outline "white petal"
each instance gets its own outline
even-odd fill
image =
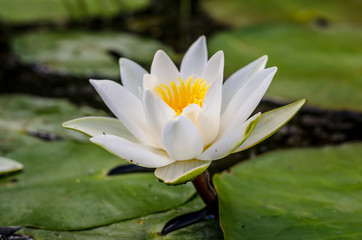
[[[178,117],[170,121],[165,125],[162,136],[162,141],[164,148],[173,160],[184,160],[191,159],[198,155],[202,152],[203,148],[203,143],[200,135],[195,125],[189,120],[183,116],[178,116]]]
[[[199,114],[198,119],[198,125],[197,125],[203,140],[204,146],[209,145],[216,137],[218,135],[220,123],[220,114],[222,94],[222,79],[219,75],[219,79],[214,82],[210,87],[207,93],[203,102],[203,106]]]
[[[105,117],[97,117],[92,116],[88,117],[83,117],[71,120],[63,123],[63,127],[81,132],[86,134],[92,137],[95,136],[105,134],[109,134],[121,137],[134,142],[138,141],[127,129],[121,122],[121,121],[115,118]]]
[[[130,162],[137,165],[150,168],[160,167],[168,165],[174,162],[174,160],[170,159],[168,155],[162,150],[150,147],[143,144],[135,143],[127,140],[123,138],[111,135],[100,135],[89,139],[94,143],[102,147],[117,156],[129,161]]]
[[[145,74],[143,80],[143,89],[151,89],[149,90],[154,91],[155,87],[159,86],[162,82],[159,81],[156,76],[149,74]]]
[[[204,71],[201,78],[205,79],[206,80],[208,84],[213,83],[218,77],[222,77],[220,78],[223,79],[224,63],[224,53],[221,51],[219,51],[213,55],[207,63]]]
[[[246,120],[255,109],[264,95],[270,84],[277,70],[276,66],[263,70],[258,73],[250,80],[237,92],[233,98],[229,103],[221,117],[221,125],[220,134],[224,135],[227,134]]]
[[[107,106],[129,131],[140,141],[150,146],[154,146],[154,142],[150,134],[145,114],[143,108],[142,102],[138,98],[125,88],[119,84],[115,82],[107,80],[90,80],[90,82],[95,88]]]
[[[130,60],[125,58],[121,58],[119,61],[120,67],[120,71],[122,83],[122,85],[130,91],[136,96],[138,96],[140,86],[142,89],[143,83],[143,76],[148,73],[146,70],[136,63]]]
[[[175,184],[173,185],[182,184],[193,179],[202,173],[208,168],[212,161],[201,161],[193,159],[191,160],[181,161],[177,161],[167,166],[158,168],[155,171],[155,176],[162,181],[167,184]]]
[[[256,114],[243,124],[227,135],[217,141],[202,153],[197,159],[209,161],[223,158],[230,154],[242,144],[248,137],[254,129],[259,119],[261,114]]]
[[[201,36],[192,44],[185,54],[182,60],[180,68],[180,71],[183,79],[187,79],[191,75],[195,74],[199,76],[203,73],[207,59],[207,55],[206,38],[203,36]]]
[[[23,165],[20,163],[8,158],[2,157],[0,157],[0,175],[3,174],[7,174],[11,172],[19,171],[19,170],[23,169]]]
[[[256,126],[254,130],[250,135],[246,141],[237,149],[234,151],[237,152],[242,151],[252,147],[269,137],[288,122],[300,109],[306,102],[305,98],[300,100],[293,103],[273,110],[262,114],[259,121]]]
[[[144,97],[143,102],[146,115],[148,120],[149,128],[151,132],[154,139],[159,147],[163,146],[162,145],[162,131],[166,123],[170,120],[175,116],[175,111],[171,108],[162,100],[158,97],[150,90],[146,89],[144,92]]]
[[[181,76],[176,66],[175,65],[165,52],[161,50],[158,50],[155,55],[151,66],[151,75],[155,75],[162,83],[167,84],[171,81],[178,81],[178,78]]]
[[[250,63],[233,74],[226,80],[223,86],[222,103],[222,112],[224,111],[229,102],[240,88],[250,79],[257,73],[265,68],[266,63],[268,59],[266,55]]]
[[[198,121],[199,113],[201,109],[201,107],[197,104],[191,104],[189,105],[182,110],[181,116],[183,116],[190,120],[196,127],[198,125]]]
[[[138,93],[139,99],[143,99],[143,92],[144,92],[142,88],[140,87],[139,86]]]

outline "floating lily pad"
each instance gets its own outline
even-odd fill
[[[95,227],[137,217],[148,215],[155,212],[165,211],[181,205],[190,199],[195,192],[191,185],[184,185],[176,187],[171,187],[157,181],[153,173],[130,174],[110,177],[106,176],[107,172],[115,166],[126,163],[125,161],[114,156],[88,141],[77,141],[73,138],[66,137],[62,140],[52,141],[43,140],[28,133],[28,128],[37,131],[44,128],[48,131],[56,130],[60,136],[67,136],[68,129],[58,129],[64,118],[63,113],[68,117],[73,114],[76,107],[61,100],[13,95],[0,97],[1,108],[0,151],[5,157],[18,160],[24,167],[23,172],[17,175],[0,179],[0,226],[16,225],[20,226],[24,225],[51,229],[74,230]],[[83,110],[78,110],[78,116],[84,114]],[[87,109],[93,113],[98,111]]]
[[[14,39],[12,44],[15,51],[23,62],[28,63],[39,63],[45,66],[52,71],[86,78],[91,77],[119,79],[119,68],[118,57],[125,57],[144,65],[149,65],[151,62],[155,53],[159,49],[163,49],[173,56],[172,51],[157,41],[130,34],[111,32],[90,32],[77,30],[79,31],[74,31],[52,32],[48,31],[42,32],[34,32],[20,35]]]
[[[360,11],[362,4],[360,1],[352,0],[347,0],[343,1],[335,0],[328,1],[328,5],[324,0],[295,0],[291,1],[271,0],[266,1],[260,0],[245,0],[241,1],[237,0],[222,1],[214,0],[209,1],[203,1],[202,4],[205,10],[212,16],[218,20],[236,27],[259,23],[282,22],[295,22],[302,23],[314,21],[318,24],[324,25],[331,23],[362,23],[362,18]]]
[[[3,174],[5,174],[21,170],[23,167],[23,165],[13,160],[8,158],[0,157],[0,175]]]
[[[225,239],[321,239],[362,239],[362,173],[362,143],[357,143],[335,147],[327,147],[319,149],[290,150],[278,151],[260,156],[253,160],[234,167],[231,172],[226,172],[213,177],[219,196],[221,217],[220,221],[224,232]]]
[[[94,17],[110,17],[122,12],[140,10],[149,5],[150,1],[148,0],[68,0],[10,0],[12,1],[4,0],[0,0],[0,18],[8,22],[17,24],[41,21],[61,21],[73,19],[82,19]]]
[[[32,184],[20,184],[13,186],[10,184],[4,185],[0,190],[0,194],[1,198],[0,202],[1,216],[0,225],[22,225],[59,230],[74,230],[85,229],[104,225],[124,220],[147,215],[151,213],[163,211],[179,206],[188,200],[194,192],[190,185],[186,185],[173,188],[157,181],[152,173],[135,174],[113,177],[107,177],[100,174],[97,168],[95,174],[89,173],[90,177],[69,178],[57,181],[45,176],[42,183]],[[99,161],[110,162],[105,159],[96,159]],[[60,169],[57,175],[62,175],[63,173]],[[72,167],[71,163],[68,163],[68,167]],[[89,172],[89,167],[85,167]],[[58,167],[54,164],[54,168]]]
[[[222,239],[222,233],[217,219],[211,221],[201,222],[168,234],[165,236],[160,236],[160,233],[165,223],[176,216],[191,212],[196,211],[204,207],[202,202],[198,197],[196,199],[182,206],[166,212],[154,214],[139,218],[124,221],[110,225],[88,230],[72,232],[62,231],[54,231],[38,229],[23,229],[21,232],[32,236],[38,240],[56,239],[63,240],[91,240],[96,238],[100,240],[137,239],[157,239],[170,240],[174,239],[181,240],[194,239],[192,240],[217,239]]]
[[[17,140],[15,136],[10,139],[10,134],[30,135],[34,135],[47,140],[56,140],[60,138],[75,138],[79,140],[84,140],[88,141],[88,138],[78,133],[64,129],[61,125],[64,122],[73,118],[84,116],[94,115],[105,116],[104,112],[100,110],[96,110],[88,107],[78,107],[65,100],[45,98],[25,95],[2,95],[0,98],[0,132],[1,133],[0,139],[9,139],[1,143],[2,146],[10,144]],[[24,137],[19,137],[19,139],[24,139]],[[34,138],[29,138],[34,142]]]
[[[278,71],[267,93],[269,96],[278,97],[288,100],[296,100],[305,97],[311,105],[338,110],[344,109],[362,111],[362,97],[361,93],[362,89],[361,73],[362,65],[362,28],[336,28],[316,29],[307,26],[293,25],[269,25],[267,26],[258,26],[217,34],[210,41],[210,48],[214,51],[222,48],[225,53],[225,71],[228,76],[247,63],[265,54],[269,56],[268,66],[278,66]]]

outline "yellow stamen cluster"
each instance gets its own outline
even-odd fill
[[[192,77],[190,77],[186,80],[186,84],[182,78],[178,78],[179,82],[178,86],[174,81],[170,81],[170,87],[165,84],[160,84],[160,87],[155,88],[158,93],[159,93],[162,100],[175,110],[176,115],[180,115],[185,107],[193,103],[198,104],[201,108],[207,91],[210,85],[203,79],[196,78],[192,83]]]

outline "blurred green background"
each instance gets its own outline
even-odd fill
[[[219,1],[215,0],[203,1],[192,0],[164,1],[136,0],[15,0],[9,1],[1,0],[0,17],[2,21],[3,43],[16,55],[18,64],[37,65],[38,69],[31,69],[37,74],[67,75],[68,79],[81,80],[93,77],[119,79],[117,60],[121,56],[136,60],[148,69],[155,49],[164,48],[177,63],[185,49],[200,35],[206,35],[208,39],[210,55],[220,49],[224,50],[226,56],[225,73],[228,76],[245,64],[263,55],[269,55],[269,66],[278,66],[279,70],[269,92],[267,97],[289,101],[307,97],[310,105],[335,110],[352,110],[361,112],[362,106],[361,53],[362,31],[361,2],[357,0],[312,1],[260,1],[256,0],[234,1]],[[20,76],[6,75],[2,77],[2,92],[26,90],[29,86],[18,86],[24,83],[41,85],[43,89],[36,89],[35,93],[68,97],[69,91],[59,83],[64,92],[55,94],[50,87],[57,81],[38,83],[38,79],[24,79],[16,81]],[[8,67],[9,61],[5,61],[5,72]]]
[[[230,239],[292,239],[361,239],[362,211],[361,146],[362,124],[362,1],[358,0],[267,0],[20,0],[0,0],[0,156],[16,160],[24,165],[23,171],[12,174],[3,172],[0,176],[0,226],[14,225],[35,227],[21,230],[37,239],[98,239],[219,239],[223,237]],[[111,168],[125,162],[89,143],[87,137],[63,129],[60,123],[76,117],[109,114],[87,79],[110,79],[120,82],[118,59],[124,57],[134,60],[149,70],[153,55],[159,49],[164,49],[178,65],[188,46],[201,35],[207,36],[209,57],[219,49],[225,52],[225,79],[244,65],[264,55],[270,57],[267,66],[278,66],[278,71],[258,110],[265,111],[302,98],[308,99],[307,106],[287,125],[267,141],[245,152],[233,155],[212,165],[210,171],[217,174],[214,180],[216,187],[225,197],[220,198],[220,207],[225,213],[219,222],[215,220],[196,224],[163,237],[159,235],[165,222],[178,215],[200,209],[204,206],[189,184],[173,188],[157,182],[150,172],[109,178],[106,174]],[[232,178],[222,170],[230,168],[235,174]],[[252,162],[233,165],[256,156]]]

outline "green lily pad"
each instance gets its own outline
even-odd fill
[[[174,239],[181,240],[194,239],[192,240],[205,239],[222,239],[222,232],[216,219],[209,221],[201,222],[173,232],[165,236],[160,236],[160,233],[165,223],[176,216],[195,211],[203,208],[203,203],[198,197],[196,199],[182,206],[166,212],[154,214],[139,218],[124,221],[110,225],[88,230],[72,232],[64,231],[56,231],[37,229],[26,228],[21,231],[24,234],[28,234],[38,240],[56,239],[63,240],[91,240],[96,238],[100,240],[137,239],[157,239],[170,240]]]
[[[96,110],[88,107],[78,107],[65,100],[45,98],[25,95],[2,95],[0,98],[0,130],[1,134],[0,139],[9,139],[1,143],[2,147],[9,144],[16,143],[17,138],[15,136],[10,139],[10,134],[18,134],[22,135],[27,134],[37,134],[35,133],[49,134],[50,140],[56,136],[69,139],[75,138],[79,140],[84,140],[88,141],[88,138],[73,131],[68,131],[60,125],[67,120],[83,116],[94,115],[105,116],[104,112],[100,110]],[[31,138],[34,142],[34,138]]]
[[[361,73],[362,65],[362,28],[336,28],[316,29],[307,26],[293,25],[269,25],[267,26],[256,26],[244,29],[216,34],[211,40],[209,45],[213,52],[222,48],[225,53],[225,71],[228,76],[247,63],[265,54],[269,55],[268,66],[278,66],[278,71],[267,93],[270,97],[279,97],[286,100],[296,100],[305,97],[311,105],[337,110],[345,109],[350,110],[362,111],[362,97],[361,93],[362,89]]]
[[[157,41],[130,34],[111,32],[90,32],[78,30],[74,31],[53,32],[48,31],[23,34],[16,37],[12,43],[15,52],[19,55],[21,60],[26,63],[39,63],[56,72],[73,75],[86,78],[90,77],[105,78],[109,78],[114,80],[119,79],[119,69],[118,56],[125,57],[144,65],[149,65],[151,62],[155,53],[159,49],[163,49],[173,56],[172,51]]]
[[[18,24],[25,24],[30,22],[47,21],[61,21],[75,19],[85,19],[93,17],[111,17],[122,12],[140,10],[149,5],[150,1],[148,0],[82,0],[78,1],[68,0],[10,0],[12,1],[4,0],[0,0],[0,18],[7,22]]]
[[[0,221],[0,225],[22,225],[59,230],[75,230],[91,228],[141,216],[147,215],[151,213],[163,211],[176,207],[184,203],[193,195],[194,191],[190,185],[176,187],[172,189],[168,186],[158,182],[152,173],[132,174],[114,177],[101,176],[98,172],[92,176],[86,177],[70,178],[56,181],[45,177],[42,183],[33,184],[5,185],[0,188],[0,208],[2,217]],[[62,175],[61,170],[57,175]],[[67,163],[70,167],[72,163]]]
[[[0,157],[0,175],[3,174],[5,174],[21,170],[23,167],[23,165],[13,160],[8,158]]]
[[[148,215],[152,213],[168,210],[181,205],[189,200],[196,193],[190,184],[176,187],[171,187],[157,181],[153,173],[132,174],[110,177],[105,174],[115,166],[116,166],[127,162],[114,156],[88,141],[79,141],[74,138],[66,137],[68,130],[64,129],[58,129],[63,121],[62,113],[68,116],[75,114],[76,107],[62,100],[49,99],[14,95],[14,96],[0,96],[2,124],[0,128],[0,152],[7,158],[15,159],[24,166],[23,172],[13,176],[9,176],[0,179],[0,226],[21,225],[60,230],[77,230],[95,227],[137,217]],[[51,132],[55,130],[67,140],[45,141],[18,129],[31,129],[35,131],[45,129]],[[79,108],[78,116],[84,114]],[[97,112],[88,108],[88,112]]]
[[[298,149],[278,151],[260,156],[250,162],[246,162],[235,167],[228,173],[223,173],[214,177],[214,181],[219,195],[221,217],[220,222],[224,232],[225,239],[321,239],[362,239],[362,173],[362,142],[335,147],[328,147],[317,149]]]
[[[266,1],[260,0],[242,0],[244,1],[235,0],[223,1],[212,0],[208,1],[203,1],[202,4],[204,8],[210,15],[218,20],[229,24],[236,27],[244,26],[253,24],[277,22],[294,22],[303,23],[313,21],[326,21],[327,25],[329,22],[336,23],[362,23],[362,17],[360,13],[362,6],[361,1],[350,0],[340,1],[336,0],[328,1],[328,5],[324,0],[296,0],[290,1],[270,0]]]

